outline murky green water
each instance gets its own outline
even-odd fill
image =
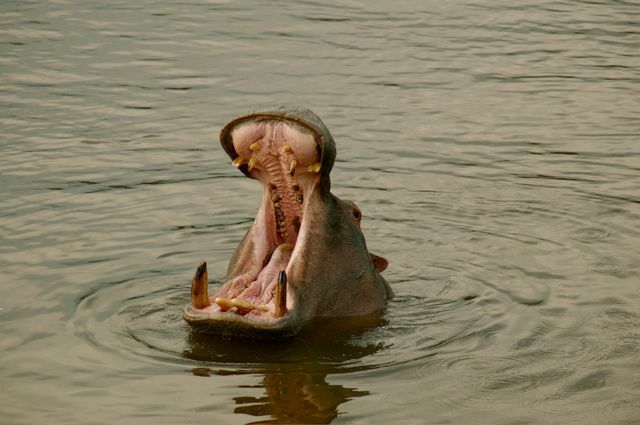
[[[635,2],[422,2],[109,2],[59,1],[3,1],[0,5],[0,128],[0,383],[0,422],[10,424],[56,423],[73,424],[133,423],[138,424],[288,422],[387,424],[638,424],[640,417],[640,5]],[[217,132],[229,119],[261,105],[287,102],[307,105],[325,120],[339,147],[333,175],[334,194],[356,201],[364,213],[363,227],[370,249],[391,261],[385,274],[397,295],[378,323],[318,322],[295,339],[281,344],[225,342],[193,333],[180,318],[197,261],[206,257],[214,283],[222,280],[229,257],[257,211],[261,188],[232,167],[217,141]]]

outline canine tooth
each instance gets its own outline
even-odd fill
[[[251,171],[254,167],[257,162],[257,159],[254,157],[253,157],[249,159],[248,166],[248,170]]]
[[[233,307],[233,301],[227,298],[223,298],[217,297],[214,302],[219,306],[221,311],[224,312],[228,310]]]
[[[275,317],[283,317],[287,312],[286,302],[287,282],[287,278],[286,273],[283,269],[279,274],[274,298],[275,312]]]
[[[292,150],[289,144],[285,143],[284,142],[283,148],[284,146],[284,151],[287,153],[291,153],[292,151]]]
[[[292,175],[292,177],[295,173],[295,170],[297,166],[298,162],[296,159],[293,159],[290,164],[289,171],[290,175]]]
[[[251,144],[250,147],[249,147],[251,151],[259,151],[261,148],[261,144],[259,142],[255,142]]]
[[[192,280],[191,292],[192,306],[198,309],[201,309],[210,306],[211,304],[208,294],[208,273],[206,263],[204,260],[199,266]]]
[[[321,165],[319,161],[308,166],[307,171],[310,172],[319,172],[320,170]]]
[[[239,167],[245,163],[246,161],[245,159],[239,156],[240,157],[235,158],[232,162],[232,163],[236,168]]]

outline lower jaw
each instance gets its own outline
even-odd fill
[[[242,275],[227,282],[209,298],[207,287],[208,277],[206,263],[202,263],[195,275],[192,286],[192,304],[186,307],[183,316],[186,321],[193,325],[221,335],[232,335],[245,334],[251,331],[259,331],[265,335],[284,336],[297,331],[296,320],[297,311],[294,295],[287,281],[286,269],[290,262],[293,248],[291,244],[283,243],[266,255],[269,263],[253,276]],[[197,293],[207,295],[198,299]]]
[[[221,336],[245,337],[264,339],[272,339],[289,337],[297,333],[303,324],[299,319],[296,310],[291,310],[284,316],[280,318],[260,318],[260,321],[250,317],[220,311],[205,313],[188,305],[183,314],[184,319],[195,329],[201,332],[215,334]]]

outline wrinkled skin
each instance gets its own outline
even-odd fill
[[[313,317],[338,317],[368,315],[381,310],[393,292],[380,274],[388,265],[384,258],[369,253],[360,226],[361,212],[353,202],[340,200],[330,192],[330,172],[334,164],[336,151],[333,139],[321,120],[309,110],[289,107],[280,107],[268,111],[249,114],[231,121],[221,132],[221,143],[235,165],[248,177],[261,181],[265,189],[261,205],[253,224],[231,258],[225,282],[212,296],[208,295],[206,262],[200,265],[192,283],[192,304],[185,309],[184,319],[195,327],[218,334],[260,338],[269,338],[293,335]]]

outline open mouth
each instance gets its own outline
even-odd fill
[[[232,263],[243,265],[237,269],[230,268],[227,281],[210,297],[207,292],[207,278],[206,263],[201,264],[192,282],[192,305],[185,310],[185,319],[191,321],[224,322],[242,326],[266,328],[283,326],[295,313],[297,300],[294,288],[287,280],[288,272],[301,254],[309,222],[306,212],[308,200],[321,177],[322,147],[322,134],[304,123],[278,115],[253,115],[230,122],[222,132],[223,147],[232,159],[232,163],[248,176],[261,182],[265,188],[260,210],[249,233],[234,256]]]

